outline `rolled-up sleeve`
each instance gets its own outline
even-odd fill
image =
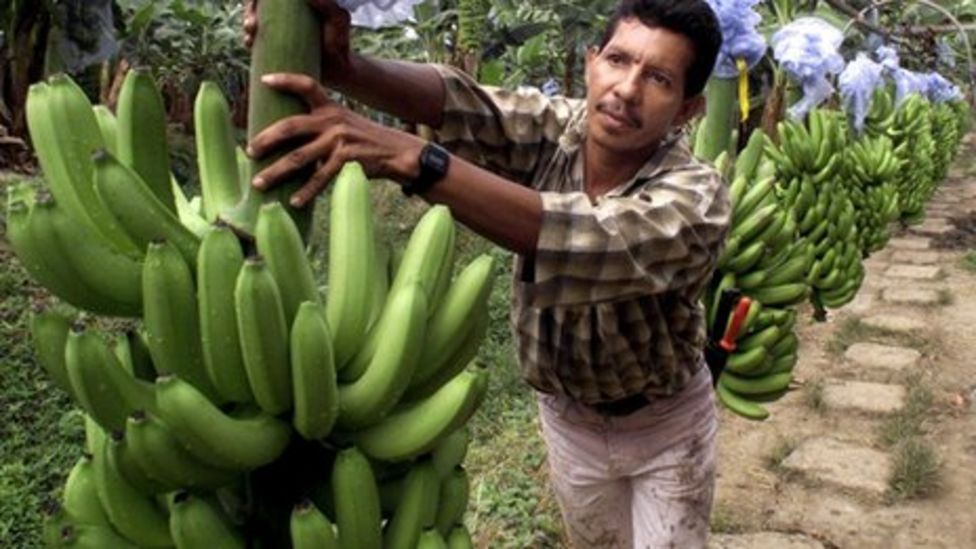
[[[521,87],[516,90],[507,90],[490,86],[482,86],[460,70],[444,65],[434,65],[444,82],[445,102],[441,126],[434,130],[436,140],[452,152],[474,163],[524,184],[529,182],[538,166],[546,162],[573,114],[582,104],[581,100],[562,97],[548,97],[536,88]]]
[[[718,173],[702,164],[665,173],[645,183],[643,190],[628,196],[608,196],[595,204],[582,192],[566,193],[542,192],[543,220],[529,281],[523,280],[527,304],[534,307],[564,306],[622,300],[676,290],[701,283],[711,275],[723,246],[728,229],[731,210],[725,184]]]

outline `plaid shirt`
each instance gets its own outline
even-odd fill
[[[632,179],[592,201],[584,191],[582,140],[586,137],[584,100],[546,96],[535,89],[503,90],[479,85],[461,71],[438,65],[446,90],[443,124],[436,132],[438,142],[458,155],[540,192],[544,216],[534,258],[516,257],[511,319],[524,378],[539,391],[564,394],[585,404],[611,401],[642,393],[650,397],[673,394],[703,365],[704,317],[699,297],[709,280],[726,238],[731,209],[725,184],[717,171],[693,158],[680,132],[671,134]]]

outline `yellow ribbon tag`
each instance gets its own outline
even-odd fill
[[[744,58],[737,58],[736,63],[739,72],[738,79],[738,96],[741,115],[741,122],[745,123],[748,119],[749,109],[749,91],[748,66]]]

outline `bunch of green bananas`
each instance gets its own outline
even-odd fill
[[[924,208],[936,185],[936,144],[933,138],[932,110],[930,102],[917,93],[912,93],[894,110],[894,120],[886,129],[886,134],[893,140],[896,150],[904,150],[907,154],[906,161],[898,179],[898,188],[902,222],[909,224],[922,223],[925,215]]]
[[[741,335],[737,338],[735,351],[730,355],[725,368],[717,381],[716,392],[720,401],[732,411],[748,419],[759,420],[765,419],[770,414],[761,403],[776,400],[785,394],[792,379],[792,371],[797,361],[799,340],[795,332],[796,312],[794,308],[765,307],[760,300],[751,301],[749,312],[743,324]]]
[[[465,426],[487,392],[486,373],[467,369],[486,333],[494,267],[491,256],[479,256],[454,276],[454,221],[446,206],[430,207],[414,229],[397,265],[375,235],[368,181],[359,164],[348,163],[336,179],[330,203],[330,249],[327,300],[320,296],[299,230],[283,206],[275,201],[261,206],[251,235],[242,238],[219,219],[245,196],[248,166],[236,149],[226,101],[213,84],[201,87],[196,106],[202,196],[188,201],[170,174],[162,100],[149,73],[132,71],[123,85],[116,120],[105,108],[93,107],[72,80],[61,75],[31,88],[27,121],[48,183],[44,190],[15,185],[8,200],[8,234],[17,255],[34,278],[62,300],[89,313],[132,318],[130,331],[115,335],[90,328],[84,318],[53,308],[39,308],[32,317],[31,330],[38,359],[53,381],[71,396],[87,417],[87,452],[70,473],[60,508],[53,511],[44,535],[50,544],[107,547],[241,547],[252,537],[303,547],[344,547],[409,547],[453,540],[451,547],[470,547],[470,538],[459,523],[467,503],[467,479],[461,466],[467,445]],[[380,485],[402,479],[400,495],[384,509],[380,504]]]
[[[765,135],[756,129],[736,158],[731,175],[730,196],[733,208],[730,234],[711,284],[704,296],[708,326],[714,326],[720,297],[727,290],[737,288],[752,299],[751,307],[737,337],[736,348],[729,356],[726,370],[718,380],[718,398],[733,411],[751,419],[763,419],[769,414],[760,405],[746,402],[750,399],[775,399],[783,394],[791,379],[791,371],[796,361],[797,338],[793,330],[796,314],[791,307],[808,299],[809,287],[805,277],[813,259],[812,246],[797,237],[797,224],[792,211],[784,207],[779,197],[774,165],[763,153]],[[713,340],[721,339],[722,334],[709,334]]]
[[[846,181],[840,177],[848,139],[845,120],[840,112],[815,109],[808,114],[808,126],[802,122],[786,121],[778,124],[779,146],[767,139],[765,151],[774,163],[782,185],[781,195],[785,206],[797,217],[799,238],[811,245],[814,258],[806,274],[806,279],[813,289],[812,300],[818,311],[818,316],[822,316],[824,307],[837,308],[853,299],[862,282],[864,275],[855,210]]]
[[[932,124],[933,140],[936,146],[934,165],[934,177],[937,182],[945,180],[952,162],[955,158],[962,135],[962,129],[957,121],[956,112],[950,102],[936,103],[932,111]]]
[[[890,237],[889,225],[898,219],[900,214],[897,189],[895,181],[903,167],[901,159],[905,151],[895,151],[890,139],[885,136],[872,137],[866,136],[852,143],[844,152],[843,178],[848,182],[848,191],[855,209],[857,230],[862,254],[866,257],[872,252],[882,249]]]

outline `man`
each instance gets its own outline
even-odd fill
[[[586,100],[552,97],[524,89],[514,92],[478,86],[469,76],[448,67],[372,59],[348,51],[349,15],[330,0],[309,0],[322,14],[324,29],[324,84],[375,108],[435,129],[438,142],[454,154],[449,155],[418,137],[373,123],[330,102],[319,84],[299,75],[275,75],[266,84],[304,97],[312,112],[273,125],[251,141],[250,154],[260,156],[297,137],[306,143],[257,175],[253,184],[264,189],[302,165],[318,163],[316,174],[295,194],[293,205],[303,205],[323,190],[345,161],[358,160],[370,177],[391,179],[430,203],[447,204],[458,221],[517,255],[511,319],[523,375],[538,394],[541,430],[547,446],[551,480],[574,547],[705,547],[714,483],[715,410],[709,374],[703,360],[704,328],[698,297],[710,277],[727,232],[731,205],[718,172],[692,158],[679,129],[703,107],[701,92],[713,66],[721,40],[715,16],[703,0],[625,0],[616,11],[601,42],[586,53]],[[245,26],[252,37],[256,23],[251,9]]]

